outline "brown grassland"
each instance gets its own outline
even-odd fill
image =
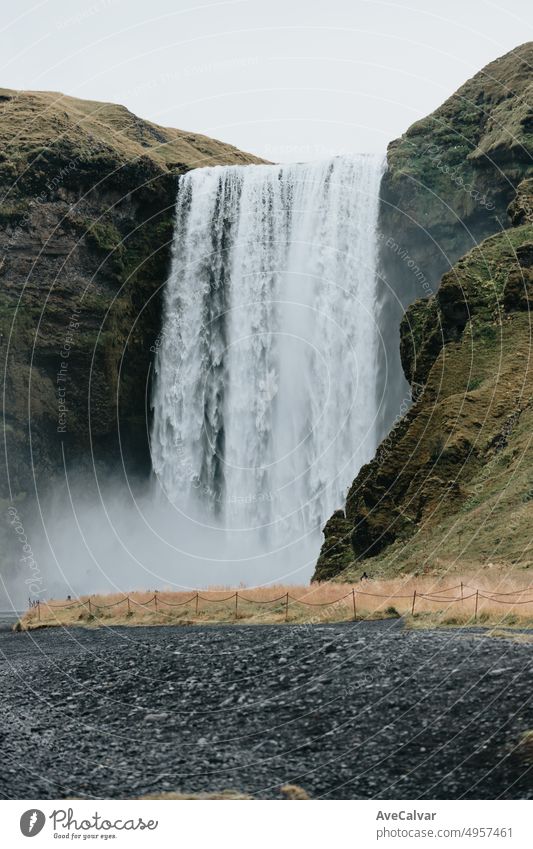
[[[220,587],[203,590],[175,591],[168,590],[85,596],[77,598],[44,602],[26,612],[16,627],[21,630],[58,625],[90,627],[126,625],[179,625],[232,623],[249,624],[276,624],[287,623],[307,625],[365,619],[395,618],[402,616],[409,627],[481,625],[527,628],[533,625],[533,586],[527,584],[527,573],[491,572],[449,577],[425,576],[363,581],[356,583],[317,583],[306,586],[279,585],[257,588],[236,588]],[[494,632],[494,636],[503,636],[506,632]]]

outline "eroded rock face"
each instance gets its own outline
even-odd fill
[[[113,464],[122,474],[146,474],[150,467],[147,412],[151,365],[161,327],[161,295],[169,266],[177,177],[188,169],[203,165],[257,162],[255,158],[214,140],[157,126],[141,120],[122,107],[49,94],[0,90],[0,189],[3,199],[0,217],[0,341],[5,392],[3,428],[5,436],[1,463],[2,499],[22,504],[67,467],[106,468]]]
[[[432,114],[412,125],[403,137],[391,143],[388,150],[388,169],[382,184],[382,229],[409,253],[431,286],[436,286],[441,277],[460,257],[485,238],[511,225],[508,209],[522,180],[532,176],[533,132],[532,79],[533,43],[527,43],[491,63],[465,84]],[[403,271],[401,297],[411,302],[416,298],[430,294],[405,263],[397,262],[397,253],[384,251],[383,261],[393,275]]]
[[[527,551],[518,551],[507,532],[509,514],[522,516],[522,507],[529,509],[524,428],[531,424],[531,378],[528,355],[532,270],[531,228],[533,204],[531,158],[533,147],[531,107],[533,44],[526,44],[483,69],[430,117],[418,122],[399,140],[388,146],[388,170],[382,183],[381,262],[385,283],[400,296],[384,318],[390,347],[399,343],[403,368],[416,402],[381,444],[374,459],[360,471],[349,492],[344,513],[349,532],[342,535],[327,522],[324,541],[314,578],[357,575],[362,561],[377,572],[434,567],[436,558],[447,562],[456,555],[479,564],[486,556],[527,565]],[[487,525],[485,513],[498,497],[497,470],[504,461],[513,472],[513,487]],[[502,457],[496,448],[512,423]],[[485,530],[471,534],[478,520]],[[400,308],[413,302],[403,317]],[[401,329],[394,335],[395,321]]]
[[[532,224],[492,237],[461,260],[450,275],[445,275],[439,294],[428,301],[418,302],[407,311],[402,327],[402,353],[406,370],[419,397],[381,445],[374,459],[361,469],[349,492],[341,528],[330,519],[324,530],[325,540],[315,574],[317,580],[342,574],[346,579],[357,574],[365,560],[365,569],[376,573],[448,566],[457,558],[478,565],[487,559],[526,566],[530,564],[526,534],[532,518],[530,471],[533,458],[530,434],[533,427],[533,372],[530,364],[531,342],[530,312]]]
[[[527,43],[490,64],[467,82],[432,114],[412,125],[405,135],[390,144],[387,153],[387,170],[382,181],[380,221],[380,255],[382,298],[381,321],[384,344],[379,374],[385,374],[387,366],[397,364],[397,351],[400,344],[399,330],[404,310],[417,299],[431,297],[438,289],[442,275],[450,271],[458,259],[486,238],[511,226],[522,223],[528,213],[519,198],[531,195],[526,178],[533,176],[533,87],[532,83],[533,43]],[[385,394],[382,428],[384,435],[407,393],[400,375],[396,374],[387,386],[378,386],[378,396]],[[523,193],[519,192],[510,212],[507,207],[515,197],[519,185],[524,180]]]

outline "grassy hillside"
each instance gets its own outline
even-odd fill
[[[58,92],[18,91],[0,88],[0,148],[5,166],[4,175],[9,168],[13,174],[20,173],[22,165],[34,167],[35,159],[46,159],[53,150],[57,156],[67,157],[71,155],[87,163],[102,161],[110,157],[123,163],[147,159],[160,167],[185,170],[206,165],[229,164],[245,164],[262,161],[252,155],[244,153],[231,145],[197,134],[160,126],[139,118],[123,106],[69,97]]]
[[[495,563],[529,568],[533,563],[531,532],[533,520],[533,383],[530,306],[533,295],[533,221],[491,238],[468,254],[446,275],[436,296],[411,306],[402,324],[402,354],[405,371],[413,386],[415,402],[378,449],[375,459],[362,469],[348,493],[345,515],[336,514],[325,529],[325,543],[317,567],[316,578],[342,575],[343,580],[361,573],[363,567],[374,575],[410,571],[423,572]]]
[[[399,250],[382,259],[389,287],[407,296],[417,288],[409,283],[414,266],[427,291],[432,291],[434,273],[469,243],[475,245],[444,274],[435,295],[413,302],[401,323],[400,344],[403,369],[411,385],[414,404],[379,447],[375,458],[360,471],[348,494],[345,509],[335,512],[324,528],[325,541],[316,568],[315,579],[356,577],[364,570],[374,575],[484,567],[491,563],[527,569],[532,565],[531,534],[533,515],[533,458],[529,436],[533,433],[530,312],[533,280],[533,44],[528,42],[485,68],[430,116],[414,125],[403,137],[389,147],[382,221],[409,262],[399,260]],[[496,233],[476,244],[476,236],[492,230]]]

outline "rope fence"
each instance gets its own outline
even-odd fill
[[[357,597],[383,598],[391,602],[398,599],[410,602],[410,614],[415,615],[417,603],[425,601],[435,604],[450,605],[475,599],[474,621],[478,618],[479,601],[485,599],[496,604],[513,606],[533,603],[533,599],[510,600],[508,596],[519,596],[526,592],[533,590],[533,585],[519,590],[504,592],[494,592],[477,588],[463,583],[425,593],[414,590],[409,594],[374,593],[355,588],[336,599],[320,602],[310,602],[292,595],[288,591],[282,595],[271,599],[252,599],[237,591],[221,598],[211,598],[196,591],[190,598],[180,602],[167,601],[157,592],[143,603],[129,595],[109,604],[98,603],[91,597],[74,603],[60,604],[38,600],[29,610],[37,610],[37,620],[41,621],[43,611],[86,609],[90,616],[96,616],[99,612],[126,605],[128,615],[132,615],[131,605],[153,612],[171,617],[172,613],[161,610],[161,605],[168,608],[182,608],[195,604],[195,614],[199,614],[200,604],[217,604],[233,602],[234,618],[239,618],[239,602],[249,604],[259,605],[283,603],[285,621],[289,621],[290,604],[316,608],[332,607],[349,598],[352,600],[353,620],[357,621]],[[442,596],[442,593],[447,593],[460,588],[460,596]],[[466,595],[465,590],[474,590]]]

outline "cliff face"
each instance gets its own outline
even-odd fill
[[[521,181],[533,173],[533,115],[531,109],[533,98],[533,43],[527,43],[491,63],[465,84],[432,114],[412,125],[404,136],[389,145],[387,158],[388,168],[382,183],[381,229],[408,252],[431,287],[465,253],[485,238],[509,226],[508,208]],[[398,252],[389,248],[384,254],[384,261],[391,269],[395,281],[403,271],[401,293],[403,300],[429,295],[428,287],[397,259]]]
[[[5,389],[3,428],[5,443],[2,453],[2,498],[19,501],[55,474],[63,474],[63,464],[108,465],[112,456],[127,473],[149,469],[146,408],[151,362],[160,329],[160,300],[169,262],[177,177],[190,168],[216,164],[244,164],[260,160],[212,139],[150,124],[117,105],[77,100],[59,94],[0,90],[0,189],[3,200],[0,217],[0,337]]]
[[[522,180],[533,174],[533,117],[530,110],[533,99],[533,43],[527,43],[491,63],[467,82],[432,114],[412,125],[403,137],[392,142],[387,151],[387,170],[382,181],[380,220],[380,257],[383,305],[380,318],[385,344],[380,372],[385,375],[386,365],[395,364],[400,343],[399,329],[404,310],[418,298],[427,298],[437,291],[441,276],[452,268],[459,258],[489,236],[509,227],[511,223],[508,209]],[[387,402],[383,410],[382,434],[409,392],[398,374],[386,387],[379,386],[379,397],[385,387]]]
[[[533,275],[533,135],[533,87],[532,83],[533,45],[528,44],[486,67],[430,117],[419,122],[388,148],[388,169],[382,185],[381,260],[385,280],[405,306],[416,295],[427,295],[409,307],[395,338],[392,329],[400,320],[401,306],[391,307],[382,320],[389,325],[389,347],[400,344],[403,369],[412,389],[413,405],[382,442],[373,461],[361,469],[348,494],[345,511],[337,511],[324,528],[325,539],[314,578],[351,577],[363,571],[378,573],[451,567],[455,562],[478,564],[491,561],[529,565],[527,521],[531,519],[531,454],[528,435],[531,431],[530,304]]]

